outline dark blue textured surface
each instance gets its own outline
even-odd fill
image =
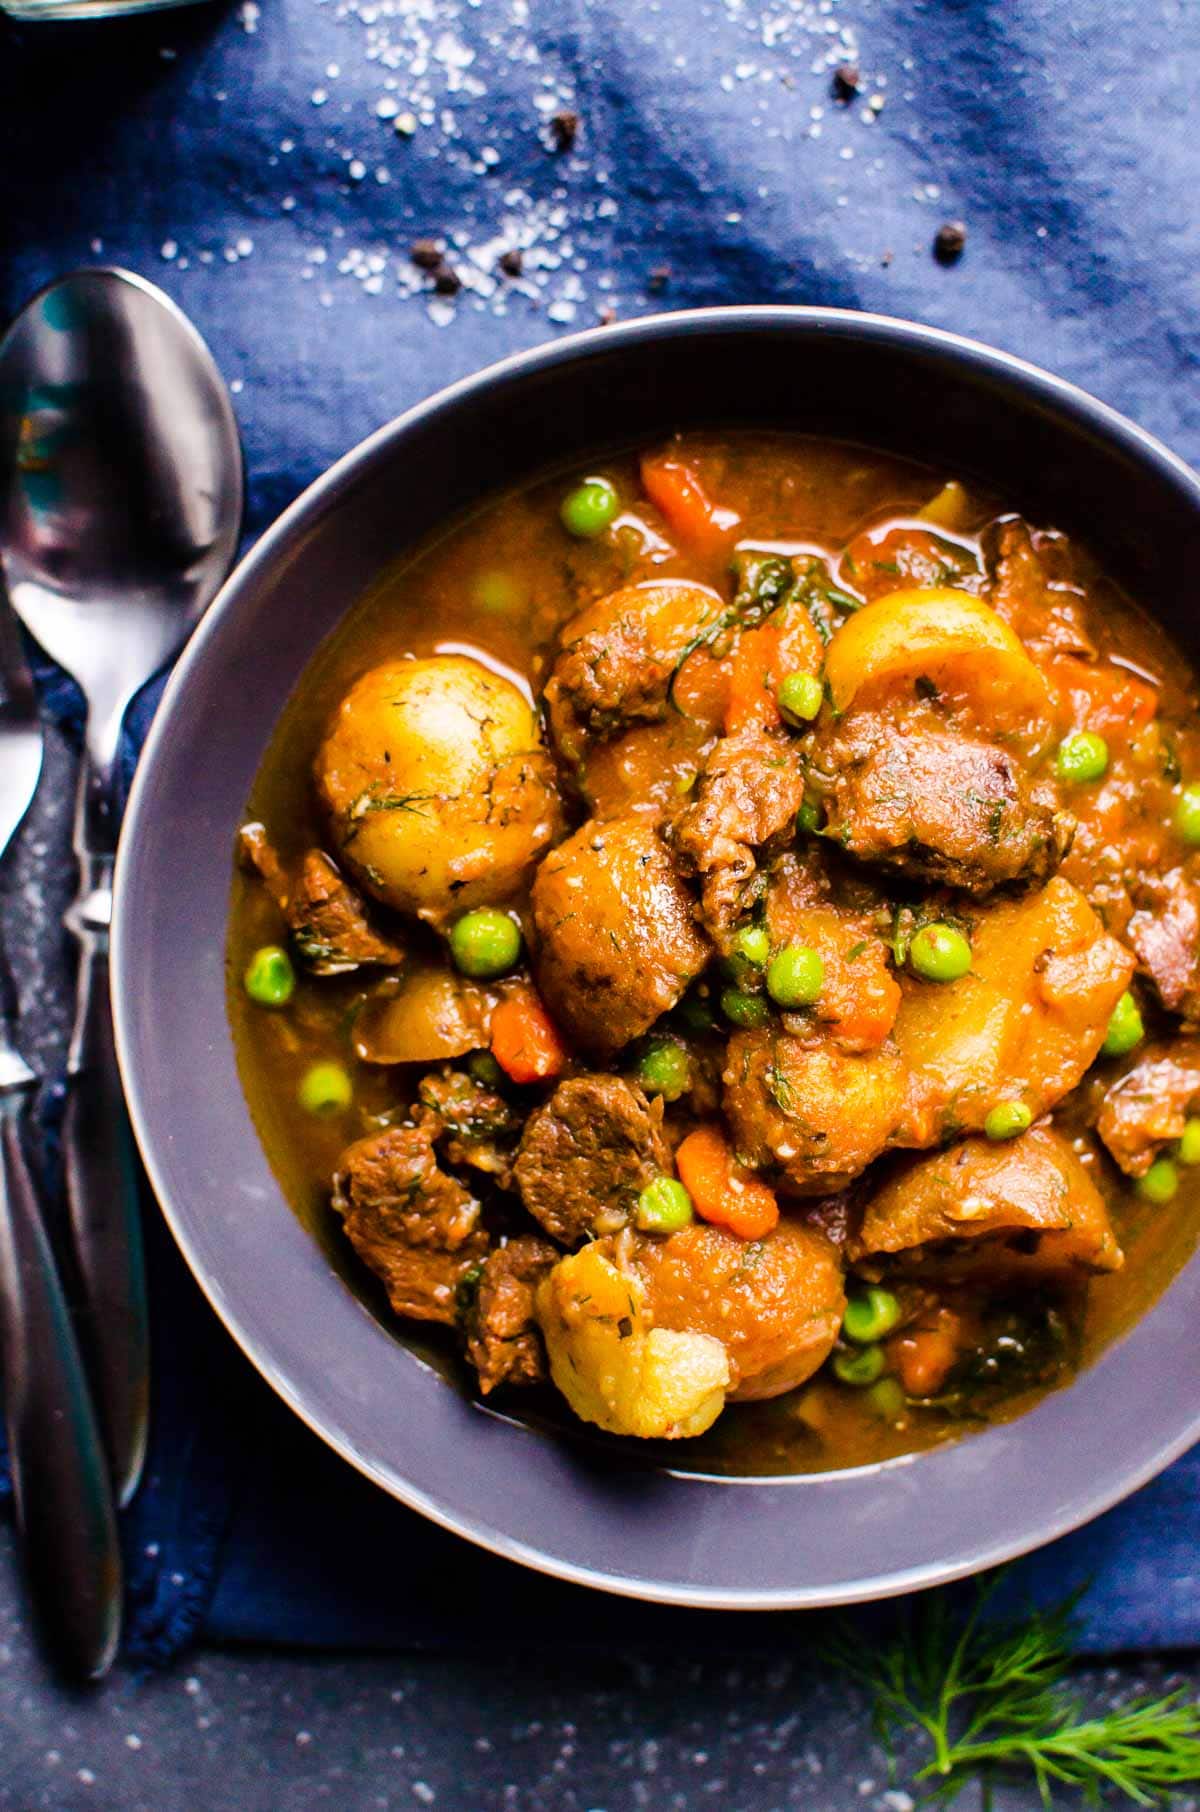
[[[505,353],[600,317],[696,303],[799,300],[878,309],[970,333],[1056,369],[1132,415],[1192,461],[1200,458],[1200,221],[1194,101],[1200,66],[1200,14],[1171,0],[1069,7],[1054,0],[418,0],[264,0],[89,27],[0,27],[0,315],[57,272],[88,261],[120,262],[159,281],[195,319],[232,382],[246,443],[253,534],[341,451],[423,394]],[[733,1621],[593,1600],[576,1616],[578,1590],[536,1579],[428,1529],[360,1480],[284,1412],[219,1332],[152,1214],[158,1392],[150,1472],[127,1529],[132,1585],[131,1653],[161,1658],[196,1633],[340,1645],[484,1641],[511,1605],[527,1641],[582,1625],[594,1641],[734,1642]],[[1050,1597],[1091,1575],[1083,1640],[1092,1650],[1200,1642],[1200,1457],[1194,1455],[1117,1511],[1026,1564],[1026,1578]],[[443,233],[468,284],[454,301],[434,296],[406,256],[412,238]],[[946,216],[968,222],[966,257],[944,270],[929,255],[933,231]],[[829,68],[845,59],[861,64],[863,93],[848,107],[830,98]],[[738,1620],[754,1642],[795,1644],[797,1618]],[[575,149],[555,154],[546,120],[563,107],[583,117]],[[517,282],[496,271],[497,253],[518,244],[526,258]],[[399,136],[392,119],[412,113],[416,132]]]

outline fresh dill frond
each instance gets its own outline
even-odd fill
[[[1031,1608],[1020,1618],[988,1614],[1006,1569],[981,1580],[968,1604],[943,1591],[920,1600],[905,1613],[897,1634],[877,1645],[847,1623],[836,1626],[824,1650],[830,1660],[871,1695],[874,1728],[892,1764],[902,1739],[918,1737],[928,1753],[912,1777],[931,1803],[950,1804],[973,1782],[988,1788],[1022,1775],[1032,1778],[1045,1809],[1053,1808],[1055,1788],[1075,1790],[1087,1806],[1162,1805],[1175,1790],[1200,1783],[1200,1704],[1183,1690],[1141,1697],[1089,1716],[1069,1684],[1072,1620],[1078,1595],[1051,1609]]]

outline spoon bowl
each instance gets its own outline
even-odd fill
[[[98,768],[109,768],[130,698],[180,648],[232,564],[241,522],[242,464],[236,423],[226,388],[202,339],[174,304],[150,283],[123,271],[96,268],[71,274],[36,295],[0,343],[0,473],[9,479],[0,496],[0,556],[13,605],[41,647],[76,679],[88,700],[88,746]]]

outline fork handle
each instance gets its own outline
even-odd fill
[[[149,1339],[136,1158],[116,1061],[109,983],[108,924],[111,908],[111,862],[93,866],[80,900],[66,920],[80,944],[75,1023],[70,1050],[62,1136],[67,1204],[82,1293],[84,1347],[118,1503],[125,1506],[137,1488],[145,1458],[149,1394]]]
[[[17,1521],[32,1602],[47,1649],[71,1679],[97,1679],[107,1671],[115,1653],[120,1630],[122,1571],[114,1507],[105,1457],[79,1351],[24,1148],[21,1096],[0,1094],[0,1355],[3,1364],[5,1411]]]

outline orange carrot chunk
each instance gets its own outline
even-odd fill
[[[642,459],[640,471],[642,486],[647,496],[659,511],[673,532],[682,540],[701,547],[719,546],[738,528],[740,520],[736,513],[712,503],[694,471],[678,457],[667,453]]]
[[[495,1008],[491,1021],[491,1051],[496,1060],[512,1081],[521,1084],[550,1079],[558,1075],[565,1066],[568,1054],[560,1035],[537,995],[531,989],[510,995]]]
[[[723,1135],[713,1126],[700,1126],[683,1140],[675,1153],[678,1175],[690,1194],[696,1212],[706,1221],[725,1226],[742,1238],[750,1240],[764,1238],[778,1222],[779,1212],[775,1194],[765,1183],[736,1163]]]
[[[776,728],[782,721],[775,696],[774,674],[779,644],[779,633],[773,625],[766,625],[742,633],[732,659],[728,702],[725,717],[725,732],[730,735],[748,728]]]
[[[939,1391],[960,1356],[964,1332],[959,1318],[950,1310],[940,1308],[929,1321],[905,1330],[887,1343],[887,1355],[907,1395],[919,1399],[931,1397]]]

